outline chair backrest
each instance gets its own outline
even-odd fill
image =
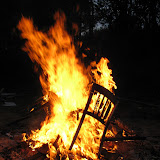
[[[102,145],[105,135],[106,132],[112,116],[116,107],[118,103],[118,101],[114,95],[107,89],[99,85],[94,83],[92,86],[88,100],[82,116],[78,127],[76,132],[74,136],[71,144],[69,150],[71,150],[75,141],[77,137],[83,122],[86,114],[87,114],[95,118],[101,122],[103,124],[105,124],[105,128],[103,134],[100,146],[100,151],[102,146]],[[97,100],[94,99],[94,95],[98,95]],[[90,110],[90,106],[92,105],[92,107]],[[92,102],[94,101],[95,103]]]
[[[84,111],[84,113],[89,115],[95,118],[101,122],[101,123],[106,124],[107,121],[109,121],[118,103],[118,101],[114,95],[107,89],[99,85],[94,83],[92,87],[88,101],[86,107]],[[93,96],[96,95],[97,97],[98,98],[93,100]],[[89,108],[91,105],[91,103],[93,103],[91,109]],[[94,101],[94,104],[93,102]]]

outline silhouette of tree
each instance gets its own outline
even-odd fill
[[[111,30],[123,32],[139,30],[156,31],[158,31],[160,26],[160,4],[159,0],[99,0],[93,1],[88,1],[93,5],[87,5],[85,9],[82,11],[83,15],[84,18],[85,16],[85,21],[82,22],[85,29],[88,23],[90,26],[90,32],[97,23],[107,27]]]

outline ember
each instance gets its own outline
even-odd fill
[[[43,93],[45,97],[49,96],[50,112],[43,123],[41,124],[41,128],[36,130],[32,130],[30,135],[24,134],[23,140],[26,141],[33,150],[41,147],[45,144],[48,144],[49,150],[47,156],[51,159],[55,158],[57,154],[60,154],[68,156],[70,152],[68,150],[79,122],[77,119],[82,116],[82,111],[84,108],[88,98],[90,85],[93,81],[103,86],[112,92],[116,87],[115,83],[112,76],[112,70],[108,68],[109,59],[102,58],[98,64],[96,62],[92,62],[86,69],[83,64],[76,56],[76,51],[72,37],[66,32],[65,25],[66,19],[64,14],[57,12],[54,17],[56,22],[54,26],[50,27],[49,31],[46,33],[41,32],[33,25],[33,21],[23,17],[19,23],[17,28],[22,31],[21,37],[27,40],[23,49],[28,53],[31,60],[36,63],[41,67],[41,73],[39,78],[43,89]],[[74,158],[77,159],[79,154],[84,155],[93,159],[97,159],[97,151],[100,143],[100,139],[102,135],[102,131],[104,126],[94,119],[89,117],[86,117],[84,124],[72,151],[75,156]],[[92,72],[92,78],[90,77]],[[56,146],[52,145],[56,143]]]

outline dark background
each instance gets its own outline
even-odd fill
[[[38,28],[44,30],[48,30],[49,26],[54,24],[53,15],[59,9],[63,10],[67,17],[67,28],[69,33],[73,34],[72,23],[78,24],[79,28],[78,35],[75,36],[75,42],[82,39],[84,47],[90,47],[93,54],[97,51],[98,57],[105,56],[110,60],[110,65],[113,71],[113,76],[118,87],[116,94],[120,96],[148,102],[159,103],[160,91],[159,65],[160,41],[160,2],[157,0],[103,0],[94,2],[91,0],[73,0],[43,1],[24,0],[24,1],[17,0],[15,1],[6,1],[1,4],[0,11],[0,81],[0,88],[16,91],[21,88],[26,89],[30,88],[34,92],[41,91],[38,76],[34,71],[33,65],[27,54],[22,51],[21,49],[24,44],[16,27],[22,16],[31,17]],[[97,31],[96,25],[99,21],[101,27]],[[94,57],[89,57],[86,61],[96,58]],[[102,27],[106,25],[106,29]]]

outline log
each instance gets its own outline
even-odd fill
[[[102,149],[101,156],[100,155],[100,160],[105,160],[103,159],[112,160],[116,160],[120,158],[118,157],[123,157],[117,152],[113,153],[106,151],[108,150]]]
[[[130,135],[135,135],[135,132],[126,125],[118,118],[117,120],[116,118],[114,122],[112,122],[113,124],[118,126],[120,128],[126,132]]]
[[[117,137],[105,138],[105,141],[126,141],[139,140],[146,140],[146,137],[134,136],[127,136],[125,137]]]
[[[39,159],[37,160],[42,160],[46,158],[46,155],[41,153],[42,152],[39,152],[34,155],[28,158],[25,159],[28,160],[34,160]]]
[[[124,129],[122,129],[115,124],[111,123],[110,124],[109,129],[112,131],[115,136],[119,136],[118,135],[122,136],[123,130]]]
[[[24,116],[6,125],[9,126],[19,123],[17,122],[20,122],[28,118],[34,113],[37,111],[38,111],[46,107],[48,103],[49,104],[50,103],[48,102],[46,103],[42,106],[38,108],[37,108],[31,112],[30,112]]]

